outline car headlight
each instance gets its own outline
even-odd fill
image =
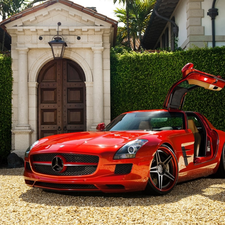
[[[38,144],[39,140],[35,142],[29,147],[28,148],[25,153],[25,157],[28,157],[29,153],[34,146]]]
[[[120,159],[135,158],[137,152],[142,146],[148,142],[148,140],[142,139],[136,139],[138,140],[131,141],[126,144],[118,150],[114,156],[114,159]]]

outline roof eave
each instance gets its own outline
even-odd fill
[[[157,0],[151,16],[147,27],[142,41],[142,46],[147,49],[154,49],[155,45],[156,45],[159,38],[167,23],[167,21],[159,18],[155,13],[155,9],[162,16],[170,18],[174,11],[179,1],[180,0]],[[158,25],[159,23],[160,20],[160,26]],[[169,7],[164,7],[166,6],[171,6]],[[169,17],[168,15],[169,13]]]

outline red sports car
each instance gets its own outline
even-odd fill
[[[118,192],[145,191],[150,194],[164,195],[170,192],[177,183],[214,174],[225,177],[225,132],[217,130],[201,113],[181,111],[186,93],[198,87],[203,87],[210,90],[219,91],[224,87],[225,81],[218,76],[211,75],[194,69],[193,64],[189,63],[182,68],[183,78],[174,84],[169,91],[162,110],[145,110],[123,113],[106,126],[102,123],[97,126],[97,132],[85,132],[61,134],[43,138],[35,142],[25,153],[25,165],[24,178],[27,185],[44,189],[62,191],[101,191],[107,193]]]

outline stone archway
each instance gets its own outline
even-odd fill
[[[37,109],[38,120],[37,124],[38,132],[38,138],[40,138],[51,135],[56,134],[80,131],[86,131],[86,95],[85,76],[84,72],[80,66],[75,62],[71,60],[67,59],[62,59],[60,60],[54,60],[47,63],[41,70],[38,77],[38,86]]]

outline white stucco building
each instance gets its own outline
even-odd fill
[[[117,22],[88,8],[83,7],[67,0],[49,0],[42,4],[15,15],[1,22],[0,26],[3,26],[11,36],[12,40],[11,51],[12,60],[13,80],[12,109],[13,109],[12,122],[12,147],[16,153],[25,151],[27,147],[39,138],[53,134],[77,131],[82,131],[94,129],[98,123],[103,122],[108,123],[110,120],[110,48],[114,43],[117,30]],[[54,60],[50,47],[48,43],[57,33],[57,22],[61,22],[59,29],[59,33],[67,44],[63,59]],[[43,39],[39,40],[40,35]],[[79,41],[77,35],[81,38]]]
[[[225,46],[225,31],[224,27],[225,19],[225,0],[157,0],[157,1],[144,36],[143,42],[143,46],[148,49],[156,49],[160,48],[164,49],[173,48],[175,44],[183,49],[187,49],[195,47],[206,47]],[[177,37],[173,31],[174,26],[177,26],[178,30]]]

